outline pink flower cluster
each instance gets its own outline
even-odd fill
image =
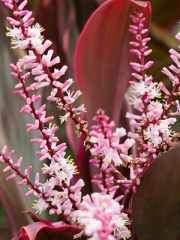
[[[114,177],[108,177],[108,173],[113,174],[117,168],[113,167],[132,161],[132,157],[128,156],[128,149],[133,145],[134,140],[130,139],[126,140],[124,144],[119,144],[119,138],[125,135],[125,129],[117,129],[115,133],[112,133],[113,123],[107,124],[106,118],[102,123],[106,130],[107,136],[102,136],[98,128],[89,135],[86,121],[82,121],[76,116],[80,113],[86,111],[83,105],[74,109],[72,105],[81,94],[80,90],[72,94],[68,89],[72,86],[73,80],[69,79],[63,83],[57,80],[66,72],[67,67],[65,65],[59,70],[55,68],[53,74],[48,69],[61,61],[58,57],[53,58],[53,50],[47,50],[53,42],[46,40],[43,44],[43,38],[40,34],[45,30],[38,24],[31,26],[34,20],[30,11],[24,9],[27,4],[26,0],[17,7],[18,0],[2,0],[6,6],[12,10],[16,19],[8,17],[7,19],[14,28],[8,30],[7,36],[12,37],[12,48],[29,49],[28,55],[18,61],[16,65],[12,64],[10,66],[15,71],[10,74],[21,81],[15,87],[15,94],[19,95],[26,100],[26,105],[19,111],[24,114],[31,114],[35,121],[34,124],[27,124],[27,132],[37,130],[40,132],[41,138],[32,139],[31,142],[40,144],[40,149],[37,153],[40,157],[39,161],[50,160],[49,166],[46,163],[42,169],[43,174],[48,174],[49,178],[47,182],[43,184],[39,182],[39,173],[36,174],[34,185],[29,179],[29,175],[32,169],[31,165],[25,170],[24,175],[18,169],[22,161],[21,157],[15,165],[12,159],[14,151],[9,154],[8,158],[5,157],[6,145],[3,149],[0,155],[1,162],[9,164],[4,170],[4,172],[12,169],[16,172],[6,179],[9,180],[18,176],[22,179],[18,185],[27,185],[31,186],[25,196],[33,194],[37,197],[36,203],[34,205],[35,210],[40,213],[49,207],[49,214],[56,214],[60,215],[63,221],[61,224],[74,224],[81,227],[81,219],[86,227],[91,223],[88,219],[84,220],[79,217],[84,205],[81,201],[82,194],[80,189],[84,186],[84,182],[81,178],[72,187],[71,182],[73,175],[77,173],[73,161],[65,157],[66,143],[58,144],[59,140],[55,135],[58,127],[50,123],[48,129],[44,125],[53,120],[53,116],[46,116],[46,104],[36,109],[36,104],[42,96],[33,94],[36,89],[52,85],[51,93],[47,99],[51,102],[56,102],[59,109],[65,109],[65,115],[60,117],[62,123],[69,118],[73,120],[77,128],[76,132],[79,136],[83,133],[85,137],[85,143],[86,147],[91,149],[92,153],[102,162],[100,167],[105,185],[102,184],[102,193],[92,195],[94,201],[94,211],[99,211],[99,206],[102,205],[102,213],[106,214],[107,218],[106,223],[103,218],[99,218],[99,224],[95,231],[87,233],[94,240],[98,234],[98,239],[116,239],[111,235],[115,234],[117,239],[124,239],[130,236],[130,232],[125,225],[129,222],[126,214],[121,212],[123,207],[117,203],[124,197],[120,196],[113,200],[114,195],[119,187],[117,184],[113,187]],[[31,73],[34,77],[35,82],[27,86],[27,79]],[[22,73],[22,67],[26,70],[31,69],[31,72]],[[60,186],[62,191],[55,190],[55,186]],[[107,227],[107,232],[103,226],[105,223]],[[98,144],[102,151],[98,152]],[[98,133],[101,140],[99,143]],[[100,204],[95,204],[98,200]]]
[[[129,222],[126,214],[121,213],[123,206],[120,205],[108,195],[103,195],[99,193],[94,193],[91,195],[92,201],[89,195],[83,197],[83,201],[80,209],[76,213],[77,219],[80,225],[84,226],[86,235],[89,236],[94,236],[88,239],[95,240],[106,240],[125,239],[131,236],[130,232],[126,226]],[[114,232],[114,236],[111,235],[112,232]]]
[[[11,75],[19,79],[20,83],[15,86],[15,88],[21,88],[24,90],[16,90],[15,93],[20,95],[25,99],[27,104],[22,108],[20,112],[24,114],[31,114],[35,120],[35,124],[27,124],[27,131],[39,130],[42,138],[32,139],[31,142],[38,143],[40,144],[41,151],[36,153],[41,156],[39,160],[42,161],[48,159],[51,161],[49,167],[44,163],[43,174],[49,174],[50,178],[48,182],[39,185],[38,188],[44,195],[46,198],[46,200],[43,199],[41,195],[32,189],[26,193],[27,196],[33,193],[39,198],[36,204],[34,204],[34,208],[39,212],[43,211],[50,207],[50,214],[58,213],[59,214],[64,210],[64,215],[71,215],[69,221],[74,221],[73,216],[73,210],[77,209],[81,200],[81,193],[80,191],[84,184],[83,180],[80,179],[74,186],[70,187],[70,182],[74,174],[76,174],[76,168],[71,160],[65,158],[66,143],[64,143],[57,145],[59,139],[55,136],[55,132],[58,130],[58,126],[51,126],[47,129],[43,127],[43,124],[53,120],[53,117],[46,117],[45,104],[41,106],[37,111],[35,108],[35,103],[39,100],[41,96],[32,95],[32,97],[28,94],[34,90],[31,86],[27,87],[25,85],[25,80],[30,74],[29,72],[21,76],[22,70],[19,62],[15,65],[11,64],[11,68],[17,73],[12,72]],[[59,192],[55,190],[53,190],[56,185],[61,186],[63,191]],[[26,185],[28,183],[23,180],[18,184],[22,185]],[[49,204],[50,201],[51,206]],[[51,207],[55,206],[55,208]]]
[[[91,159],[90,161],[96,167],[101,169],[101,173],[94,176],[94,178],[98,178],[103,180],[92,180],[92,182],[98,185],[102,192],[108,193],[113,196],[114,196],[116,192],[119,187],[123,190],[122,186],[118,186],[117,183],[121,183],[125,184],[125,188],[126,187],[133,182],[131,181],[135,178],[135,174],[139,172],[139,170],[134,172],[132,163],[135,163],[132,156],[128,156],[128,150],[132,147],[135,142],[134,139],[127,138],[124,142],[120,144],[120,139],[126,135],[126,130],[123,128],[116,128],[116,132],[111,132],[115,126],[114,122],[112,121],[108,124],[109,117],[106,116],[103,110],[97,110],[97,115],[92,119],[98,124],[93,126],[92,127],[92,131],[90,132],[91,136],[91,140],[94,144],[94,148],[92,148],[91,153],[98,159]],[[114,166],[122,166],[126,167],[129,166],[131,170],[130,173],[130,181],[121,175],[118,181],[112,176],[108,177],[109,173],[113,173],[115,170]],[[142,158],[137,160],[143,162],[146,160]],[[101,158],[101,161],[97,160]],[[115,184],[113,187],[112,184]]]
[[[156,158],[156,152],[161,149],[166,142],[173,136],[173,132],[170,130],[170,126],[176,122],[176,118],[166,118],[169,116],[167,111],[170,107],[169,102],[170,104],[169,98],[171,95],[164,85],[163,83],[152,82],[152,76],[147,76],[144,71],[149,68],[154,64],[151,60],[145,64],[144,57],[148,55],[153,51],[150,48],[148,51],[148,46],[145,45],[151,38],[143,38],[143,34],[147,33],[149,29],[144,29],[143,23],[145,19],[141,13],[136,12],[136,15],[131,17],[135,25],[130,25],[130,31],[135,35],[137,42],[129,42],[133,46],[137,48],[131,50],[131,52],[137,55],[141,63],[130,63],[136,73],[132,73],[132,76],[140,81],[130,81],[131,87],[132,85],[134,95],[131,99],[131,104],[135,106],[133,107],[141,113],[141,115],[136,115],[131,113],[127,113],[125,117],[132,119],[131,124],[136,128],[138,133],[128,133],[128,136],[133,138],[138,141],[141,146],[140,152],[143,153],[147,150],[150,153],[154,153],[153,157]],[[163,72],[169,76],[172,81],[174,86],[180,85],[176,77],[172,77],[172,75],[165,67]],[[154,99],[160,98],[162,94],[161,91],[162,90],[168,98],[162,103]],[[173,54],[171,59],[177,59],[177,55],[174,50],[169,50]]]

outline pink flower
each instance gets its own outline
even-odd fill
[[[91,195],[92,199],[92,201],[89,195],[86,195],[83,199],[80,210],[78,210],[75,214],[80,225],[84,226],[86,235],[90,237],[89,239],[103,240],[107,239],[108,240],[113,240],[117,239],[113,236],[113,232],[119,232],[120,237],[120,233],[124,227],[128,232],[128,229],[124,226],[128,223],[128,219],[127,216],[123,214],[122,216],[121,212],[122,206],[120,205],[115,201],[108,195],[103,195],[99,193],[94,193]],[[130,233],[129,231],[128,237],[130,237]],[[122,237],[117,238],[121,240]]]

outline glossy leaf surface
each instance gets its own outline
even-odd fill
[[[131,61],[135,61],[135,55],[129,53],[130,48],[129,43],[130,41],[134,40],[134,35],[128,31],[129,27],[132,22],[129,16],[134,13],[135,8],[139,8],[141,12],[143,12],[146,18],[145,24],[145,28],[149,27],[151,8],[149,2],[137,2],[130,0],[109,0],[100,6],[91,16],[83,30],[78,41],[75,54],[75,71],[78,84],[83,94],[83,98],[87,108],[87,119],[91,127],[92,123],[92,118],[98,109],[102,108],[111,119],[118,123],[125,93],[127,89],[129,81],[131,77],[132,69],[129,64]]]
[[[132,206],[133,219],[133,223],[137,236],[138,240],[158,240],[162,239],[175,240],[180,240],[180,173],[180,147],[172,149],[166,153],[164,153],[157,158],[155,160],[149,167],[146,171],[141,179],[141,184],[137,188],[137,192],[133,195]]]
[[[68,225],[64,225],[59,227],[55,227],[49,226],[44,223],[40,222],[37,222],[21,228],[20,233],[20,237],[13,238],[13,240],[43,240],[73,240],[75,235],[81,232],[81,229]],[[86,240],[87,238],[83,236],[81,238],[82,240]]]

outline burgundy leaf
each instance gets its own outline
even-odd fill
[[[141,179],[141,184],[137,188],[137,192],[133,196],[132,205],[132,209],[133,225],[139,240],[143,239],[150,240],[156,240],[165,239],[178,240],[180,237],[180,170],[180,147],[179,147],[162,154],[158,157],[154,161],[145,172]]]
[[[132,69],[129,63],[135,60],[135,56],[129,53],[130,48],[129,43],[130,41],[134,40],[134,36],[129,31],[129,25],[132,24],[131,19],[129,15],[134,14],[135,8],[139,8],[146,18],[145,24],[145,28],[149,28],[151,9],[149,2],[136,2],[132,0],[109,0],[102,4],[92,15],[85,26],[78,41],[75,54],[75,71],[78,84],[83,94],[83,98],[87,108],[87,119],[91,127],[92,123],[92,117],[96,114],[97,109],[101,108],[105,110],[106,114],[117,124],[118,123],[125,93],[127,89],[129,81],[131,77]]]
[[[23,213],[27,213],[31,219],[35,222],[42,222],[49,226],[53,226],[53,223],[45,220],[37,217],[33,212],[29,211],[23,211]]]
[[[73,151],[76,156],[78,152],[79,140],[78,138],[77,140],[77,134],[76,136],[75,129],[76,131],[74,124],[70,123],[71,121],[69,118],[66,123],[66,132],[68,140],[72,150],[73,150]]]
[[[57,227],[55,227],[49,226],[44,223],[40,222],[37,222],[21,228],[20,233],[19,231],[20,237],[18,238],[13,238],[13,240],[57,240],[72,240],[74,239],[74,235],[79,234],[82,230],[78,228],[68,225],[64,225]],[[86,240],[87,238],[84,236],[81,237],[82,240]]]
[[[69,142],[71,147],[73,151],[76,156],[80,154],[78,153],[83,151],[81,151],[81,148],[84,148],[83,143],[83,138],[82,134],[80,138],[77,138],[77,134],[75,133],[76,129],[74,123],[71,123],[71,121],[69,118],[66,123],[66,131]],[[83,113],[81,115],[81,120],[85,120],[86,116],[85,115],[87,114]],[[79,168],[78,169],[79,171]]]
[[[76,18],[76,14],[74,6],[72,1],[70,0],[66,1],[68,2],[69,10],[69,14],[68,25],[64,33],[63,38],[63,48],[70,65],[71,65],[72,68],[74,68],[74,60],[73,62],[74,57],[75,47],[79,36],[79,32],[77,27]]]
[[[85,186],[82,190],[83,195],[90,194],[92,193],[91,184],[90,174],[89,167],[89,160],[91,155],[89,150],[85,151],[85,148],[83,143],[84,141],[84,137],[83,135],[78,139],[75,133],[75,129],[76,130],[74,123],[70,124],[68,119],[68,121],[66,123],[66,130],[68,138],[70,145],[76,156],[75,158],[75,162],[79,174],[75,174],[73,177],[72,181],[72,185],[76,183],[80,178],[84,180],[85,182]],[[83,113],[81,115],[81,120],[85,120],[86,119],[86,115],[87,114]]]

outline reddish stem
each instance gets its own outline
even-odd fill
[[[28,177],[24,175],[19,171],[18,167],[14,166],[10,161],[9,159],[4,156],[4,155],[0,153],[0,156],[2,156],[4,161],[6,162],[4,163],[7,163],[11,168],[12,169],[16,172],[16,174],[22,178],[22,179],[26,179],[27,183],[27,185],[31,186],[31,187],[36,193],[41,194],[43,199],[48,203],[51,208],[56,209],[57,209],[57,207],[52,205],[50,201],[46,200],[49,198],[47,197],[46,197],[44,193],[43,193],[37,188],[35,186],[29,179]],[[66,224],[70,224],[70,222],[68,222],[64,214],[62,213],[59,214],[59,215],[63,220]]]

